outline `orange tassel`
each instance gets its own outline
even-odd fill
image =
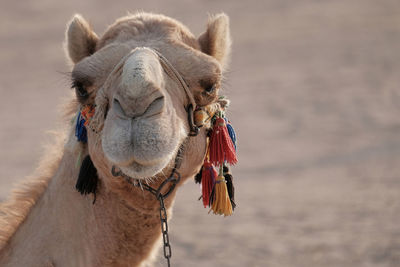
[[[225,161],[232,165],[238,162],[237,160],[235,148],[229,135],[225,120],[219,116],[215,122],[211,134],[209,146],[209,150],[210,162],[216,166],[221,166]]]

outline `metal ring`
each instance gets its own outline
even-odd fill
[[[181,175],[174,169],[170,177],[163,181],[156,191],[156,196],[158,200],[161,196],[161,198],[165,198],[169,196],[170,194],[174,189],[177,183],[179,183],[180,179],[181,179]],[[172,184],[166,193],[162,194],[161,191],[166,184],[168,183],[171,182]],[[176,175],[177,177],[175,178],[174,176]]]
[[[194,123],[194,118],[193,105],[191,104],[189,104],[187,108],[188,116],[188,121],[190,130],[189,135],[190,136],[197,136],[200,130]]]

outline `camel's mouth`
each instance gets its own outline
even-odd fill
[[[172,160],[172,158],[166,157],[163,161],[150,165],[143,165],[134,161],[129,165],[127,166],[120,166],[116,165],[122,172],[125,175],[135,179],[142,179],[147,180],[152,178],[156,176],[161,173],[162,173],[163,169],[167,167],[167,166]]]
[[[130,177],[138,179],[144,179],[153,177],[159,174],[163,175],[163,170],[172,162],[183,140],[187,136],[183,123],[176,114],[174,109],[166,107],[164,112],[156,116],[148,118],[143,117],[132,119],[121,118],[111,109],[108,114],[105,122],[102,137],[102,146],[104,154],[111,164],[119,168],[125,174]]]
[[[140,185],[143,181],[148,184],[160,177],[165,179],[169,175],[173,175],[173,173],[170,174],[172,168],[172,170],[180,167],[180,163],[182,159],[182,155],[184,148],[185,140],[180,145],[178,150],[170,159],[166,160],[166,164],[161,164],[150,166],[144,166],[135,162],[134,162],[128,166],[121,166],[113,165],[111,171],[112,175],[116,177],[122,177],[130,183],[136,186]],[[144,175],[147,173],[149,175]],[[172,163],[174,164],[172,167]]]

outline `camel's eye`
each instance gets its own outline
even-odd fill
[[[214,91],[216,89],[216,85],[214,84],[212,85],[208,85],[205,89],[206,91],[210,93]]]
[[[204,90],[208,93],[213,93],[217,88],[217,84],[213,82],[207,81],[200,81],[200,84],[203,89],[204,87]]]
[[[73,81],[72,86],[75,90],[76,95],[79,101],[83,101],[87,99],[89,95],[89,94],[85,87],[81,82]]]

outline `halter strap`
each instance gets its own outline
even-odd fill
[[[196,103],[194,97],[187,84],[183,78],[180,74],[173,66],[161,53],[154,49],[146,47],[148,49],[156,54],[164,70],[168,75],[171,78],[176,80],[181,86],[184,90],[189,99],[190,102],[194,110],[196,109]]]
[[[197,136],[200,130],[194,123],[194,112],[196,109],[196,103],[193,95],[188,86],[186,82],[180,74],[167,59],[161,53],[154,49],[147,47],[143,47],[144,49],[148,49],[154,53],[158,58],[164,70],[170,78],[175,80],[184,90],[190,102],[190,104],[185,108],[188,114],[188,120],[190,131],[188,136]]]

